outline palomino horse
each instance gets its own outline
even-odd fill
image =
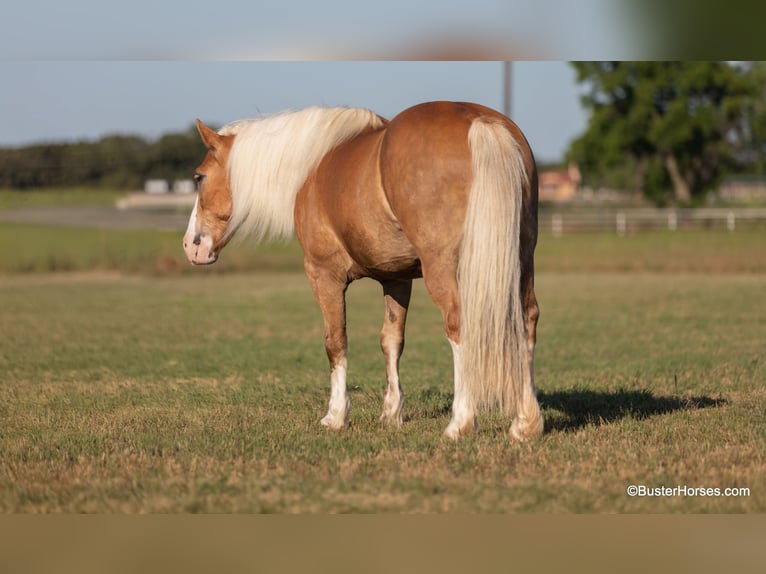
[[[215,132],[198,120],[199,133],[209,151],[195,174],[199,192],[182,245],[193,264],[213,264],[234,233],[287,238],[296,233],[304,252],[305,270],[324,317],[325,346],[330,365],[331,390],[328,413],[320,423],[336,430],[348,424],[350,404],[346,386],[347,352],[345,293],[351,281],[368,276],[382,283],[385,311],[380,343],[385,357],[387,382],[381,421],[398,425],[402,422],[403,394],[399,378],[399,362],[404,344],[404,332],[413,279],[423,277],[429,294],[442,313],[454,360],[454,412],[444,434],[453,439],[476,430],[478,409],[497,405],[514,418],[510,428],[511,439],[522,440],[538,437],[544,429],[533,380],[533,356],[539,310],[534,291],[533,255],[537,239],[537,174],[533,155],[523,134],[510,119],[483,106],[468,103],[430,102],[407,109],[389,122],[366,109],[314,107],[255,120],[237,121]]]

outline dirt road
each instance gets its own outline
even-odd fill
[[[115,207],[105,206],[53,206],[49,207],[26,207],[4,210],[0,210],[0,222],[66,226],[67,227],[85,227],[109,229],[134,229],[179,230],[185,229],[191,210],[145,210],[133,209],[121,210]]]

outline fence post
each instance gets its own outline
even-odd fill
[[[735,231],[736,221],[735,214],[731,211],[729,211],[727,215],[727,228],[729,232],[733,232]]]
[[[668,229],[672,231],[676,231],[677,229],[677,214],[675,210],[671,210],[669,214],[668,219]]]
[[[624,212],[619,212],[616,216],[616,230],[618,235],[623,236],[626,234],[626,227],[627,229],[626,220],[626,216]]]
[[[561,214],[554,214],[552,217],[552,232],[554,237],[560,237],[563,233],[563,220]]]

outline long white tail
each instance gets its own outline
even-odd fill
[[[462,351],[461,380],[466,394],[476,407],[500,406],[506,414],[515,415],[525,380],[524,370],[529,368],[529,355],[520,286],[521,272],[519,239],[522,209],[522,197],[527,178],[523,157],[518,144],[506,127],[498,122],[479,118],[473,122],[468,134],[472,158],[473,178],[458,265],[458,280],[461,308],[460,346]]]

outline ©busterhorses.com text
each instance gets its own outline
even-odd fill
[[[715,487],[691,487],[684,485],[680,485],[671,487],[665,486],[651,486],[630,484],[626,490],[628,495],[632,497],[636,496],[643,497],[746,497],[750,496],[750,488],[746,487],[723,488]]]

